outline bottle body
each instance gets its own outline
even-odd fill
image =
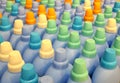
[[[1,78],[4,73],[7,69],[7,62],[4,62],[0,61],[0,81],[1,79]]]
[[[11,35],[11,30],[7,31],[0,31],[0,33],[5,41],[8,41],[10,39]]]
[[[54,44],[53,42],[53,47],[54,49],[61,48],[65,48],[67,44],[67,42],[63,41],[55,40]]]

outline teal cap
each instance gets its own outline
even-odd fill
[[[89,58],[92,58],[96,56],[96,48],[95,41],[92,39],[87,39],[85,43],[82,51],[82,55]]]
[[[48,0],[48,5],[47,3],[48,7],[54,7],[55,5],[55,0]]]
[[[120,23],[120,9],[117,13],[115,18],[117,23]]]
[[[0,42],[1,44],[4,40],[1,34],[0,35]]]
[[[94,25],[98,27],[104,27],[105,25],[105,21],[104,14],[100,13],[99,13],[96,18]]]
[[[75,30],[81,30],[82,28],[82,18],[79,16],[75,16],[74,19],[72,26],[72,29]]]
[[[66,25],[70,24],[71,22],[70,12],[64,12],[62,16],[61,23],[61,24]]]
[[[7,31],[11,29],[12,27],[11,23],[10,22],[8,17],[4,16],[3,16],[1,20],[0,30],[5,31]]]
[[[116,38],[113,43],[112,47],[116,52],[117,56],[120,56],[120,36],[116,37]]]
[[[74,31],[70,33],[70,35],[68,43],[68,48],[75,49],[81,48],[80,47],[80,40],[79,33]]]
[[[72,7],[73,8],[75,8],[79,6],[80,4],[80,0],[73,0]]]
[[[26,5],[26,0],[21,0],[20,3],[23,7],[24,6]]]
[[[46,32],[50,34],[55,34],[57,31],[56,21],[52,19],[50,19],[49,21],[48,19],[47,29],[46,27]]]
[[[13,3],[11,2],[13,1],[7,1],[5,10],[8,12],[11,12]]]
[[[116,54],[115,50],[111,48],[106,48],[105,52],[102,58],[101,59],[101,63],[100,63],[103,68],[108,69],[112,69],[116,68],[117,65]]]
[[[47,5],[48,4],[48,0],[41,0],[41,2],[40,3],[44,5]]]
[[[20,3],[21,0],[15,0],[16,3]]]
[[[59,32],[57,38],[59,41],[68,41],[69,37],[69,33],[68,28],[66,25],[60,25]]]
[[[73,66],[73,68],[71,72],[71,79],[76,82],[83,82],[89,79],[87,78],[89,77],[87,69],[85,60],[82,58],[78,58],[76,59],[75,60]]]
[[[27,63],[23,65],[21,73],[20,82],[21,83],[38,83],[38,77],[37,73],[36,73],[33,65],[29,63]]]
[[[105,29],[103,28],[98,28],[96,31],[96,32],[93,38],[95,40],[96,44],[104,44],[106,42],[106,38]]]
[[[19,5],[15,4],[11,6],[13,7],[12,8],[11,15],[13,16],[17,16],[18,14],[18,6]]]
[[[93,32],[92,22],[86,21],[85,20],[84,25],[82,29],[82,33],[81,34],[85,36],[90,36],[94,33]]]
[[[105,18],[112,18],[113,14],[112,16],[112,7],[110,6],[106,6],[104,13]]]
[[[120,2],[117,1],[114,3],[113,12],[118,12],[116,11],[120,10]]]

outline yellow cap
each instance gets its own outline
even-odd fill
[[[13,50],[11,45],[10,42],[5,41],[1,43],[0,48],[0,61],[7,62],[8,62],[9,59],[9,55]]]
[[[84,7],[83,6],[84,10],[91,9],[91,1],[89,0],[85,0]]]
[[[117,33],[117,27],[116,20],[114,18],[110,18],[109,20],[108,18],[107,26],[105,28],[106,32],[111,33]]]
[[[15,50],[16,51],[11,52],[9,58],[8,64],[8,68],[9,72],[16,73],[16,72],[20,72],[22,67],[24,64],[24,62],[21,56],[20,52]]]
[[[45,39],[43,40],[42,41],[41,48],[39,54],[40,52],[40,57],[43,58],[47,58],[45,59],[49,58],[52,58],[54,55],[54,49],[52,48],[52,44],[50,40],[49,39]]]
[[[47,26],[47,20],[46,15],[42,14],[39,15],[38,27],[42,28],[46,28]]]
[[[23,21],[19,19],[18,19],[16,21],[15,19],[14,25],[14,29],[13,27],[14,34],[22,34]]]

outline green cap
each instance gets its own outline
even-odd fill
[[[71,21],[70,12],[64,12],[62,16],[62,18],[61,22],[63,25],[67,25],[71,23]]]
[[[96,31],[96,32],[93,38],[94,38],[94,39],[97,45],[98,44],[104,44],[106,42],[106,38],[105,29],[103,28],[98,28]]]
[[[112,46],[113,50],[114,48],[116,52],[116,54],[120,56],[120,36],[116,37],[116,38]]]
[[[118,10],[118,11],[115,18],[118,24],[119,22],[120,24],[120,10]]]
[[[85,20],[84,25],[82,29],[82,35],[86,36],[90,36],[94,33],[93,32],[92,22],[86,21]]]
[[[96,18],[94,25],[100,27],[104,27],[105,25],[105,21],[104,14],[100,13],[99,13]]]
[[[54,7],[55,5],[55,0],[48,0],[48,5],[47,3],[48,7]]]
[[[48,19],[47,29],[46,27],[46,32],[50,34],[55,34],[57,31],[56,21],[52,19],[50,19],[49,21]]]
[[[105,18],[112,18],[112,7],[108,6],[106,6],[104,13]]]
[[[22,6],[25,6],[26,2],[26,0],[21,0],[20,3]]]
[[[69,33],[68,28],[66,25],[60,25],[59,32],[57,38],[59,41],[68,41],[69,37]]]
[[[70,33],[70,35],[68,43],[68,48],[70,48],[75,49],[80,48],[80,40],[79,33],[75,31],[74,31]]]
[[[84,45],[82,52],[83,56],[90,58],[92,58],[96,56],[96,47],[94,39],[87,39]]]
[[[41,0],[41,2],[39,3],[46,5],[48,4],[48,0]]]
[[[80,5],[80,0],[73,0],[72,7],[73,8],[75,8]]]
[[[6,10],[7,12],[11,12],[13,3],[11,2],[13,1],[7,1],[6,6]]]
[[[83,82],[87,80],[89,76],[88,73],[85,60],[81,58],[77,58],[76,60],[75,58],[75,61],[73,65],[73,68],[71,72],[71,79],[76,82]]]

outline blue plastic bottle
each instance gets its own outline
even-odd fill
[[[82,39],[81,41],[81,45],[82,47],[87,39],[92,37],[93,33],[93,31],[92,22],[86,21],[85,21],[81,32],[80,37]]]
[[[33,65],[29,63],[25,63],[27,64],[23,65],[21,72],[20,83],[38,83],[38,77],[37,73],[36,73]]]
[[[32,27],[26,27],[26,25],[24,25],[22,31],[21,39],[20,40],[16,45],[15,49],[20,51],[20,52],[22,56],[25,50],[28,46],[30,38],[30,32],[31,34],[30,28]]]
[[[92,82],[89,76],[87,69],[85,60],[81,58],[77,58],[79,59],[75,59],[73,67],[71,73],[71,75],[67,83],[92,83]]]
[[[1,20],[0,31],[0,33],[5,41],[9,40],[10,36],[11,36],[11,32],[12,26],[8,18],[9,17],[3,16]]]
[[[68,27],[64,25],[60,25],[59,30],[59,34],[58,32],[57,38],[53,44],[53,48],[56,50],[58,48],[65,48],[69,39],[69,34]]]
[[[18,6],[19,5],[16,4],[12,5],[11,15],[10,13],[9,18],[9,19],[12,24],[13,24],[16,18],[17,18],[18,12]]]
[[[90,76],[92,76],[93,73],[96,68],[99,64],[99,58],[97,54],[95,41],[92,39],[87,39],[82,50],[81,57],[79,58],[83,58],[86,62],[87,68]]]
[[[76,9],[75,14],[75,16],[80,16],[83,20],[84,12],[82,8],[83,7],[79,5]]]
[[[69,79],[71,68],[72,70],[72,65],[70,65],[68,61],[66,56],[66,52],[65,49],[61,48],[57,48],[59,49],[56,49],[55,54],[55,56],[54,60],[52,64],[48,69],[46,73],[46,75],[48,75],[52,77],[55,83],[67,83],[68,77]]]
[[[29,45],[25,50],[23,54],[23,58],[26,63],[32,63],[33,61],[39,53],[39,51],[41,44],[41,39],[39,35],[40,34],[36,32],[32,32],[30,38]]]
[[[104,55],[101,59],[100,65],[98,66],[94,72],[94,75],[93,73],[92,79],[93,83],[119,83],[120,81],[120,76],[119,72],[120,74],[120,69],[117,64],[116,55],[115,50],[111,48],[107,48],[105,51]]]
[[[37,14],[38,10],[39,3],[35,1],[33,1],[32,6],[32,11],[34,12],[34,16],[37,17],[37,16],[38,12]]]
[[[22,20],[17,19],[16,21],[15,19],[14,26],[11,37],[10,36],[10,40],[9,40],[12,45],[13,49],[15,49],[16,45],[20,40],[22,34],[23,22]]]
[[[8,69],[3,75],[1,79],[1,83],[20,83],[20,75],[21,69],[24,64],[24,60],[23,62],[21,55],[19,51],[14,51],[10,53],[8,63]]]
[[[100,59],[101,57],[102,56],[103,56],[105,49],[108,48],[108,43],[107,45],[106,38],[105,29],[103,28],[98,28],[95,33],[93,39],[95,40],[96,44],[97,53]]]
[[[57,37],[56,34],[57,36],[57,30],[56,21],[52,19],[51,19],[49,20],[48,21],[48,22],[45,34],[43,35],[43,39],[50,39],[52,42],[53,43]]]
[[[43,76],[50,66],[52,64],[54,56],[54,49],[52,48],[52,44],[50,40],[48,39],[44,39],[46,40],[42,40],[41,47],[39,53],[39,55],[36,55],[38,56],[34,59],[33,64],[37,73],[39,76]],[[38,66],[39,65],[41,66]]]
[[[43,76],[39,78],[39,83],[54,83],[53,78],[51,76],[45,75],[47,76]]]
[[[70,35],[69,40],[67,44],[66,51],[67,58],[69,62],[69,63],[73,64],[74,60],[80,56],[81,54],[80,40],[79,33],[74,31],[70,33]]]
[[[0,50],[1,48],[0,53],[0,81],[1,79],[1,78],[4,73],[7,69],[7,64],[9,59],[9,55],[13,50],[11,44],[9,42],[5,41],[6,42],[1,42],[0,45]]]

